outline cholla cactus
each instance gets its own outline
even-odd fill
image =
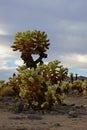
[[[68,82],[63,81],[61,84],[60,89],[61,87],[62,92],[65,92],[63,93],[68,94],[69,91],[71,86],[70,87],[70,83]]]
[[[51,108],[52,105],[56,103],[59,104],[61,104],[63,101],[64,96],[63,95],[63,91],[62,91],[60,86],[57,80],[58,80],[57,74],[59,66],[60,61],[54,61],[47,64],[39,65],[38,66],[36,69],[32,68],[30,69],[25,66],[19,67],[17,68],[18,72],[18,74],[8,79],[10,80],[9,85],[16,91],[18,96],[26,101],[28,107],[37,108],[46,108],[46,104],[48,107],[49,108]],[[61,91],[60,93],[58,90],[59,88]]]
[[[37,71],[39,68],[39,72],[42,76],[43,75],[44,78],[48,86],[51,85],[56,84],[58,81],[58,71],[60,67],[59,63],[60,65],[60,61],[56,60],[52,62],[47,63],[49,64],[44,64],[40,66],[37,67]]]
[[[21,51],[21,57],[24,62],[28,68],[32,68],[32,67],[36,68],[38,63],[42,64],[43,62],[42,58],[43,60],[43,58],[47,58],[47,54],[44,52],[48,51],[46,50],[49,49],[49,45],[50,45],[48,37],[47,39],[47,34],[45,32],[37,31],[39,30],[35,30],[33,31],[26,31],[22,33],[23,32],[17,32],[15,36],[14,43],[15,44],[11,46],[13,49],[13,51],[17,51],[17,49],[20,53]],[[38,55],[38,58],[35,60],[33,56],[34,55]]]
[[[60,66],[60,69],[58,71],[58,78],[60,82],[60,83],[65,79],[67,78],[68,72],[68,68],[64,67],[65,66]]]
[[[51,104],[51,106],[56,103],[57,104],[62,104],[63,102],[62,101],[64,94],[62,93],[63,94],[57,93],[56,89],[57,90],[58,87],[59,89],[59,84],[55,84],[53,85],[48,87],[48,91],[46,93],[45,91],[46,102],[48,102],[50,107]]]
[[[82,86],[83,94],[87,94],[87,80],[85,80],[82,82]]]
[[[59,65],[60,63],[60,62],[56,60],[47,64],[43,64],[43,58],[47,58],[47,54],[46,53],[47,49],[49,49],[49,45],[50,45],[48,37],[47,39],[47,35],[45,32],[41,32],[36,30],[33,31],[19,32],[16,34],[14,41],[14,45],[10,46],[13,48],[13,51],[17,51],[21,52],[21,57],[24,62],[25,65],[22,66],[17,68],[18,74],[14,75],[13,77],[9,78],[9,85],[14,89],[18,96],[26,101],[28,105],[28,107],[37,108],[35,107],[41,108],[45,108],[46,104],[50,109],[52,105],[56,103],[60,103],[61,104],[63,100],[63,95],[60,87],[58,81],[62,82],[61,81],[67,76],[68,69],[63,67],[64,66]],[[34,59],[35,54],[37,59]]]
[[[81,93],[82,91],[82,81],[77,80],[73,82],[72,86],[72,90],[79,90],[77,91]]]

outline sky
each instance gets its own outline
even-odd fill
[[[68,67],[70,73],[79,74],[77,75],[87,76],[87,15],[87,0],[0,0],[0,80],[8,80],[16,70],[18,66],[23,64],[23,62],[20,57],[21,54],[18,52],[13,52],[12,48],[9,46],[13,45],[14,39],[15,34],[18,32],[24,32],[28,30],[32,31],[35,30],[45,31],[45,32],[48,36],[49,41],[50,39],[50,44],[49,49],[47,52],[48,56],[49,57],[43,61],[46,62],[57,60],[61,61],[61,63],[64,67]]]

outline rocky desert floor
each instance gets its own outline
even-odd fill
[[[51,111],[27,111],[19,113],[15,112],[14,113],[13,106],[15,105],[16,101],[11,97],[0,97],[0,130],[87,130],[87,95],[77,94],[72,94],[74,95],[70,95],[66,96],[66,97],[64,101],[65,105],[61,106],[54,107]]]

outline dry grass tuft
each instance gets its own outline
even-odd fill
[[[9,86],[7,86],[9,85],[5,86],[1,88],[0,89],[0,96],[14,96],[15,94],[14,90]]]

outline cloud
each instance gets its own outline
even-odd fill
[[[6,68],[7,64],[8,58],[12,58],[11,52],[8,46],[0,45],[0,58],[1,64],[0,65],[0,69]]]
[[[1,29],[0,30],[0,35],[7,35],[9,34],[5,31]]]
[[[23,65],[23,61],[21,60],[15,60],[15,62],[14,63],[18,66],[22,66]]]
[[[72,55],[72,53],[68,55],[67,54],[65,55],[60,56],[61,60],[64,64],[66,66],[70,68],[76,68],[74,67],[81,69],[86,69],[87,71],[87,54],[85,55],[78,54],[74,53]]]
[[[0,70],[7,70],[5,71],[9,70],[13,70],[16,69],[17,66],[20,61],[21,64],[21,61],[16,59],[18,58],[17,55],[18,57],[18,52],[14,53],[10,47],[11,46],[1,45],[0,46],[0,59],[1,63],[0,66]],[[20,58],[20,55],[19,56]]]
[[[83,63],[87,63],[87,55],[77,55],[78,62]]]
[[[11,57],[12,55],[11,54],[13,53],[9,46],[4,45],[0,45],[0,58]]]

